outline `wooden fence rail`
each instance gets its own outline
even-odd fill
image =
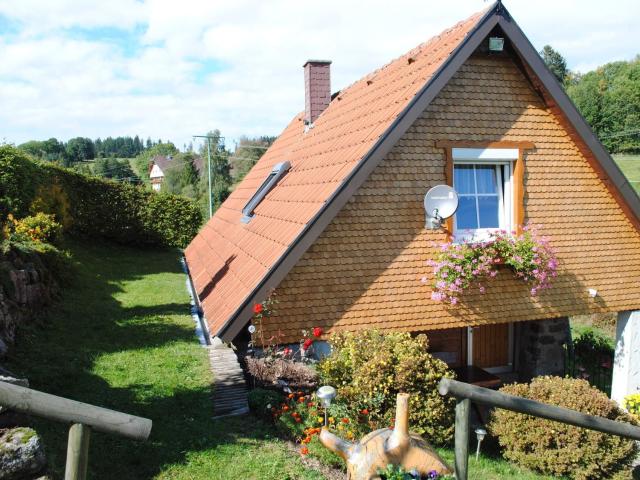
[[[136,440],[146,440],[149,436],[152,426],[151,420],[72,400],[0,381],[0,405],[15,411],[63,423],[72,424],[69,434],[65,475],[65,480],[84,480],[86,476],[90,431],[94,430]]]
[[[468,453],[470,405],[471,401],[476,403],[500,408],[602,432],[640,441],[640,428],[633,425],[583,413],[576,411],[524,398],[506,394],[485,388],[472,385],[443,377],[439,384],[439,394],[456,397],[455,444],[455,470],[457,480],[466,480],[468,472]]]

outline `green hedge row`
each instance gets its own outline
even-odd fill
[[[0,221],[4,221],[9,213],[19,218],[39,211],[54,214],[66,232],[71,234],[106,239],[125,244],[185,247],[196,234],[202,222],[202,217],[198,207],[191,199],[168,194],[159,194],[140,187],[89,177],[49,164],[35,163],[23,153],[12,146],[0,146]]]

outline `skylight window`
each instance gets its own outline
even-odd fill
[[[242,223],[248,223],[254,215],[254,211],[267,194],[291,167],[290,162],[286,161],[275,165],[265,180],[244,207],[242,211],[243,215],[241,219]]]

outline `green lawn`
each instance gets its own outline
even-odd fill
[[[76,282],[64,289],[62,300],[42,326],[23,332],[7,367],[30,378],[32,388],[152,419],[154,423],[149,442],[139,443],[97,433],[91,437],[89,478],[126,480],[131,479],[323,479],[321,474],[305,466],[298,455],[279,439],[271,427],[252,417],[239,417],[213,421],[207,352],[198,344],[189,310],[184,277],[175,251],[140,250],[101,244],[70,243],[69,247],[76,264]],[[470,460],[470,478],[530,480],[544,478],[515,467],[494,455]],[[47,421],[38,421],[36,426],[44,439],[51,466],[58,478],[64,469],[67,427]],[[448,462],[453,463],[452,450],[439,450]]]
[[[75,243],[70,246],[77,265],[77,281],[64,289],[62,301],[42,327],[23,333],[7,367],[29,377],[32,388],[152,419],[154,423],[149,442],[139,443],[96,433],[91,438],[89,476],[96,479],[265,479],[324,478],[315,472],[305,469],[297,455],[291,453],[283,443],[275,438],[270,428],[254,419],[238,418],[213,422],[208,363],[205,350],[198,344],[189,312],[184,273],[181,272],[176,251],[146,251],[94,244],[90,246]],[[39,420],[36,427],[43,436],[53,470],[59,477],[64,468],[67,426]]]
[[[634,187],[640,194],[640,155],[630,155],[618,154],[613,156],[613,158]]]

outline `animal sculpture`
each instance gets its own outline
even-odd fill
[[[320,432],[320,440],[323,445],[343,458],[347,462],[348,479],[353,480],[371,480],[380,478],[377,472],[386,468],[388,464],[400,465],[407,471],[416,471],[421,475],[425,476],[434,471],[439,474],[450,474],[451,470],[439,456],[421,436],[409,433],[408,425],[409,419],[409,395],[400,393],[397,397],[395,425],[393,429],[387,428],[376,430],[363,437],[358,443],[352,443],[344,440],[335,435],[325,428]]]

